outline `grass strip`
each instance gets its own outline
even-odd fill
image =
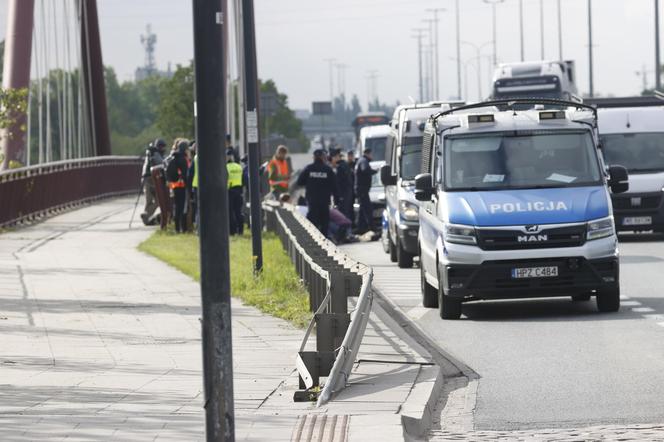
[[[255,277],[253,273],[251,237],[248,235],[231,237],[230,244],[231,280],[231,294],[235,297],[265,313],[288,321],[297,327],[302,328],[308,324],[312,316],[308,308],[309,296],[277,236],[270,233],[264,233],[263,240],[264,269],[260,276]],[[176,234],[169,232],[156,231],[152,236],[138,246],[140,250],[161,260],[200,282],[199,238],[192,234]]]

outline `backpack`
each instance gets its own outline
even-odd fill
[[[180,175],[179,170],[176,159],[172,154],[164,160],[165,165],[166,177],[167,181],[172,182],[176,182],[180,180]]]

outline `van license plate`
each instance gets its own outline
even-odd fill
[[[625,217],[623,220],[623,225],[626,226],[632,226],[651,225],[652,223],[652,217],[648,216],[644,216],[646,217]]]
[[[548,266],[546,267],[519,268],[512,269],[512,278],[516,279],[529,278],[539,278],[558,277],[558,266]]]

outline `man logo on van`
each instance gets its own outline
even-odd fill
[[[549,241],[548,240],[548,235],[542,234],[538,235],[519,235],[516,240],[520,243],[541,242]]]
[[[530,212],[542,212],[565,211],[569,210],[568,206],[562,201],[555,202],[553,201],[548,202],[536,201],[538,202],[516,203],[490,204],[490,211],[492,214],[499,213]]]

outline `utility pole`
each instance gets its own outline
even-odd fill
[[[446,11],[446,8],[432,8],[425,10],[433,13],[434,29],[434,42],[435,46],[434,57],[434,89],[435,99],[440,99],[440,80],[439,45],[439,23],[440,19],[437,13]]]
[[[524,31],[523,8],[523,0],[519,0],[519,5],[520,27],[520,51],[521,61],[523,62],[525,61],[524,44]]]
[[[505,1],[503,0],[484,0],[484,2],[491,5],[492,7],[493,36],[492,40],[493,44],[493,65],[497,67],[497,32],[496,5]]]
[[[661,69],[660,50],[660,46],[659,13],[659,0],[655,0],[655,52],[656,50],[655,59],[655,87],[657,91],[661,90]]]
[[[457,91],[458,99],[461,99],[461,60],[460,25],[460,21],[459,0],[455,0],[456,18],[456,48],[457,70]]]
[[[252,252],[254,263],[254,273],[257,275],[261,273],[263,266],[261,208],[259,166],[261,158],[261,149],[259,131],[259,92],[257,68],[254,8],[253,0],[242,0],[242,28],[243,36],[245,85],[244,94],[246,110],[245,123],[245,130],[246,150],[249,156],[249,180],[252,246]]]
[[[564,58],[563,57],[563,51],[562,28],[562,23],[561,4],[561,0],[557,0],[557,4],[558,26],[558,32],[559,54],[559,59],[561,62]]]
[[[541,60],[545,60],[545,52],[544,31],[544,9],[543,0],[540,0],[540,18],[541,40]]]
[[[588,14],[588,40],[589,60],[589,96],[594,98],[593,61],[593,49],[592,26],[592,0],[587,0]]]
[[[377,85],[378,71],[376,70],[370,70],[367,74],[367,100],[368,104],[367,109],[368,110],[372,103],[372,102],[377,101],[377,88],[376,83]]]
[[[420,103],[424,102],[423,77],[422,51],[422,41],[424,29],[421,28],[413,29],[413,31],[417,34],[413,37],[417,40],[418,48],[418,75],[419,81],[418,85],[419,95],[419,101]]]
[[[336,64],[337,71],[338,95],[340,96],[344,96],[345,98],[345,83],[346,85],[345,76],[345,72],[348,67],[348,65],[341,63],[340,64]]]
[[[330,98],[330,102],[334,102],[334,91],[333,87],[334,87],[333,81],[334,69],[335,64],[337,60],[333,58],[330,58],[322,60],[329,64],[329,86]]]
[[[233,395],[232,346],[231,324],[228,202],[226,160],[222,147],[225,140],[226,62],[227,16],[226,0],[193,0],[195,89],[197,108],[199,187],[201,291],[202,305],[202,341],[207,441],[233,441],[235,432]]]
[[[427,30],[429,37],[427,65],[428,76],[427,77],[427,93],[426,95],[428,100],[433,100],[435,92],[434,67],[434,55],[435,51],[434,36],[434,19],[426,19],[424,20],[428,25],[428,30]]]

